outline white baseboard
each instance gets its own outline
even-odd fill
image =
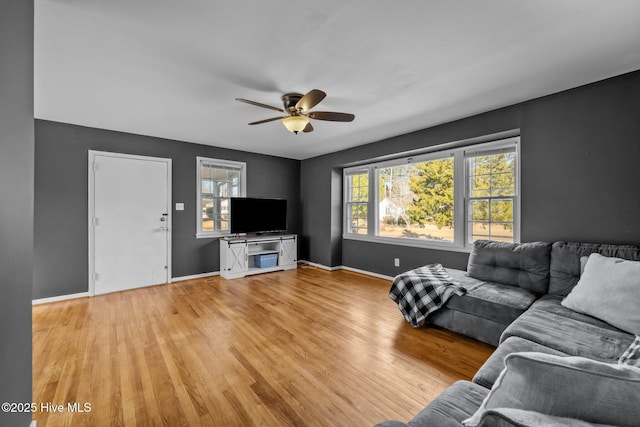
[[[32,420],[29,427],[36,427],[36,420]]]
[[[339,266],[331,267],[316,263],[304,260],[297,261],[301,264],[309,265],[315,267],[330,271],[334,271],[339,270],[343,267]]]
[[[341,269],[358,273],[371,276],[378,278],[389,280],[393,280],[393,277],[381,274],[358,269],[346,266],[341,266]]]
[[[32,305],[36,305],[67,300],[80,298],[89,297],[89,292],[82,292],[80,293],[70,294],[52,297],[38,299],[32,300]]]
[[[197,279],[220,275],[220,274],[219,270],[218,272],[212,272],[199,274],[172,278],[171,280],[172,284],[173,282]]]
[[[346,266],[337,266],[331,267],[316,263],[304,260],[299,260],[300,263],[308,265],[330,271],[344,270],[354,272],[371,276],[382,279],[393,280],[393,277],[372,272],[364,270],[354,268]]]
[[[299,263],[308,265],[329,271],[345,270],[367,275],[392,281],[393,277],[345,266],[337,266],[331,267],[316,263],[304,260],[300,260]],[[73,299],[89,297],[89,292],[84,292],[80,293],[70,294],[32,300],[32,305],[36,305]],[[191,280],[215,276],[219,276],[221,272],[211,272],[199,274],[172,278],[170,283],[181,281]]]
[[[89,292],[82,292],[80,293],[70,294],[38,299],[32,300],[32,305],[36,305],[62,301],[72,299],[82,298],[91,296]],[[171,279],[171,283],[179,281],[189,280],[203,278],[207,277],[216,276],[220,274],[219,272],[212,272],[182,277],[176,277]]]

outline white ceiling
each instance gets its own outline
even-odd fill
[[[640,0],[405,0],[401,1],[289,0],[35,0],[35,114],[37,118],[293,158],[303,159],[387,138],[640,69]],[[348,112],[357,115],[354,123],[314,122],[315,132],[296,135],[288,132],[278,121],[250,127],[247,122],[278,116],[277,112],[237,102],[236,96],[281,107],[280,96],[286,92],[306,92],[314,87],[326,91],[328,96],[315,110]]]

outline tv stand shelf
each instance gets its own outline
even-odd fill
[[[234,279],[254,274],[293,269],[297,268],[297,235],[293,234],[258,236],[224,237],[220,239],[220,275],[227,279]],[[255,261],[257,256],[277,254],[277,264],[272,267],[258,267]]]

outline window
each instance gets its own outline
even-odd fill
[[[198,208],[196,212],[198,238],[218,236],[229,233],[230,219],[229,205],[231,197],[245,197],[246,163],[197,157],[197,194]]]
[[[474,240],[485,239],[514,242],[514,216],[516,201],[516,158],[515,147],[510,147],[501,150],[465,153],[469,180],[468,189],[468,228],[467,242],[471,244]]]
[[[376,235],[384,237],[440,240],[454,242],[454,167],[453,156],[415,162],[408,158],[408,164],[384,167],[375,169],[376,180],[379,184],[378,201],[378,227]]]
[[[345,203],[346,209],[346,221],[348,233],[359,234],[367,234],[368,224],[369,177],[367,169],[363,170],[355,170],[345,173],[345,193],[346,199]]]
[[[489,239],[515,242],[519,240],[518,206],[518,164],[517,145],[519,138],[505,140],[426,153],[416,156],[344,169],[344,206],[345,230],[344,237],[416,246],[465,250],[476,239]]]

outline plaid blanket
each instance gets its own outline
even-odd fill
[[[399,309],[411,326],[415,328],[422,326],[428,315],[441,307],[453,294],[462,295],[466,294],[466,289],[452,278],[440,264],[431,264],[400,274],[394,278],[390,291],[389,297],[398,304]]]
[[[619,359],[618,364],[622,364],[634,366],[640,366],[640,336],[636,336],[634,340],[630,346],[623,354]]]

